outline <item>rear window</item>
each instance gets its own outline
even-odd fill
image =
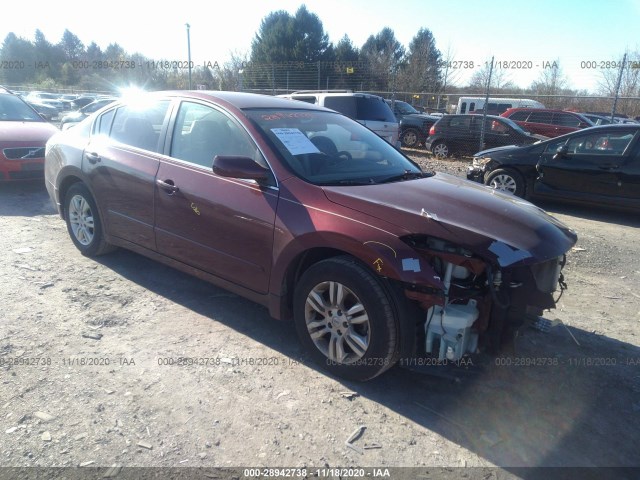
[[[395,123],[396,121],[395,117],[389,106],[382,99],[373,97],[356,97],[357,113],[359,120],[391,122]]]
[[[396,123],[397,122],[393,113],[388,105],[383,99],[374,97],[348,96],[331,96],[325,98],[324,106],[337,111],[353,119],[364,121],[379,121]]]

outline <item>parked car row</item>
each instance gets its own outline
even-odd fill
[[[81,122],[83,119],[107,105],[118,99],[115,96],[92,101],[76,111],[70,112],[63,116],[60,121],[60,129],[65,130]]]
[[[97,94],[63,94],[35,91],[31,92],[19,91],[13,91],[30,105],[48,121],[58,124],[67,113],[80,110],[83,107],[95,101],[114,97],[112,96]]]
[[[453,155],[470,155],[482,149],[516,144],[521,145],[534,143],[547,138],[543,136],[531,133],[523,129],[516,123],[507,118],[489,115],[485,116],[469,114],[464,115],[447,115],[438,120],[430,129],[428,137],[424,147],[438,157],[444,158]],[[484,133],[481,131],[484,124]]]

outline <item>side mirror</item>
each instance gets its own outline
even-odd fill
[[[270,170],[260,165],[251,158],[242,156],[225,156],[217,155],[214,157],[212,169],[215,174],[225,177],[243,179],[251,179],[260,182],[268,179],[270,174]]]
[[[558,148],[556,152],[553,156],[552,158],[554,161],[563,158],[567,157],[568,151],[567,145],[563,145],[559,147]]]

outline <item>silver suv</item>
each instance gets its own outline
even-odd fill
[[[306,90],[278,96],[280,97],[319,105],[339,112],[359,122],[386,140],[392,145],[398,146],[398,139],[399,125],[392,111],[383,98],[376,95],[346,91],[324,91]]]

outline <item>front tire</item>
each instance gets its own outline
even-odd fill
[[[113,246],[105,241],[103,227],[97,206],[93,197],[86,186],[81,183],[76,183],[70,187],[65,196],[65,215],[68,232],[74,244],[83,255],[91,257],[101,255],[113,250]]]
[[[393,366],[397,360],[398,328],[392,300],[379,279],[352,258],[344,256],[324,260],[310,267],[301,277],[294,294],[294,321],[300,341],[316,363],[333,374],[350,380],[363,381],[374,378]]]
[[[497,190],[512,194],[524,198],[525,192],[525,186],[523,178],[517,171],[509,169],[497,169],[488,175],[485,184]]]

